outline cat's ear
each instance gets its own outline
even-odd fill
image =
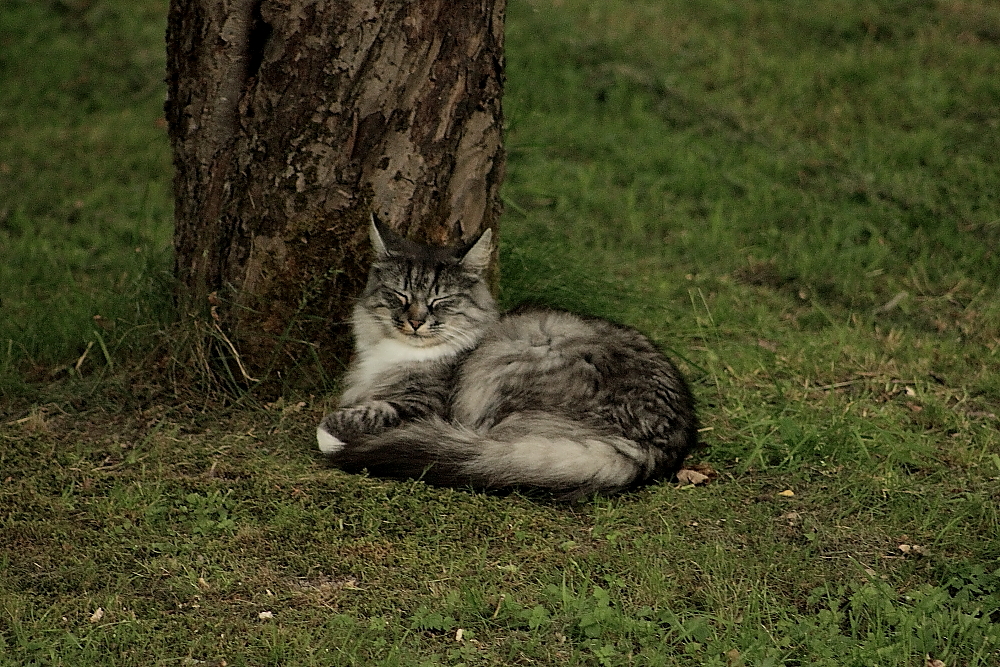
[[[482,234],[479,238],[465,254],[460,261],[460,265],[470,270],[480,273],[484,273],[489,266],[493,251],[492,234],[492,230],[488,228]]]
[[[385,242],[384,238],[388,238],[391,231],[387,229],[383,223],[378,219],[373,211],[370,215],[370,220],[369,233],[371,242],[376,255],[376,260],[383,260],[389,257],[390,253]]]

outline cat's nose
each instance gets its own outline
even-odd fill
[[[416,331],[420,326],[424,324],[425,320],[419,320],[409,319],[407,320],[414,331]]]

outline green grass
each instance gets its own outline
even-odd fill
[[[160,322],[169,321],[172,211],[169,145],[162,116],[165,18],[166,2],[116,2],[12,0],[0,10],[0,224],[0,396],[25,390],[19,385],[26,368],[31,379],[48,379],[71,367],[91,344],[89,357],[101,364],[111,363],[101,349],[148,339]]]
[[[0,540],[0,665],[348,665],[652,665],[923,666],[927,654],[947,664],[989,667],[1000,662],[1000,86],[1000,10],[989,2],[513,2],[508,10],[508,163],[501,251],[502,301],[539,300],[628,322],[647,332],[681,363],[699,399],[707,447],[696,459],[719,475],[704,487],[655,486],[623,497],[565,506],[519,495],[493,496],[350,476],[326,468],[313,451],[311,432],[332,398],[292,395],[268,406],[225,408],[178,397],[156,375],[133,369],[169,320],[170,153],[160,119],[165,1],[9,2],[0,12]]]

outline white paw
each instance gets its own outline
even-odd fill
[[[317,440],[320,451],[326,454],[334,454],[344,448],[345,444],[341,441],[320,427],[321,428],[317,428]]]

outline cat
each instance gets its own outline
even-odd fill
[[[544,490],[566,500],[619,492],[673,476],[697,442],[697,424],[692,395],[681,373],[646,337],[632,329],[599,319],[546,308],[521,308],[500,316],[485,276],[494,250],[489,228],[470,244],[457,248],[421,245],[398,235],[372,216],[369,232],[376,256],[366,286],[353,311],[352,326],[356,348],[337,409],[324,417],[317,430],[318,447],[337,468],[379,477],[421,479],[430,484],[491,490],[526,488]]]

